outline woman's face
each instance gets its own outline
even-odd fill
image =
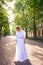
[[[17,31],[20,31],[20,28],[16,28]]]

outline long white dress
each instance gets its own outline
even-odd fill
[[[25,50],[24,38],[24,31],[18,31],[20,32],[16,32],[16,42],[17,40],[16,45],[16,52],[15,56],[14,61],[18,61],[22,62],[27,59],[26,48]]]

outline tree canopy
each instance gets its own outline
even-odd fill
[[[16,0],[15,4],[14,5],[14,12],[15,16],[14,21],[16,25],[20,25],[23,29],[24,27],[27,32],[27,27],[29,30],[33,30],[34,34],[34,38],[36,38],[36,34],[37,26],[39,22],[39,20],[43,17],[43,13],[40,12],[43,12],[43,0]]]
[[[4,8],[3,7],[2,3],[0,1],[0,37],[1,35],[5,35],[9,34],[9,25],[8,18],[8,14]]]
[[[7,11],[3,8],[3,5],[5,5],[8,6],[9,9],[11,9],[14,14],[14,20],[13,20],[15,25],[18,25],[22,27],[22,29],[25,29],[26,32],[26,37],[27,37],[27,32],[29,30],[30,31],[33,30],[33,33],[34,33],[34,38],[36,38],[37,25],[40,23],[40,19],[43,22],[43,0],[15,0],[14,7],[13,10],[7,5],[7,2],[12,2],[13,0],[6,0],[6,3],[5,0],[2,0],[0,1],[0,33],[2,33],[3,31],[5,31],[5,28],[6,28],[6,31],[9,30],[9,21],[8,21],[8,14],[7,14]],[[13,30],[16,27],[14,26]],[[8,33],[6,32],[6,33]],[[13,31],[14,31],[14,30]],[[3,34],[4,34],[4,33]]]

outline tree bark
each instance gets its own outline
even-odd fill
[[[34,29],[33,36],[34,34],[34,39],[36,39],[36,25],[35,16],[35,12],[34,15],[34,24],[33,22]]]
[[[25,28],[26,34],[26,40],[28,38],[27,29],[28,28]]]
[[[2,25],[0,28],[0,37],[1,39],[2,31],[1,33],[2,29]]]

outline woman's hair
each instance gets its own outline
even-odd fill
[[[18,26],[16,26],[16,29],[20,29],[20,27]]]

